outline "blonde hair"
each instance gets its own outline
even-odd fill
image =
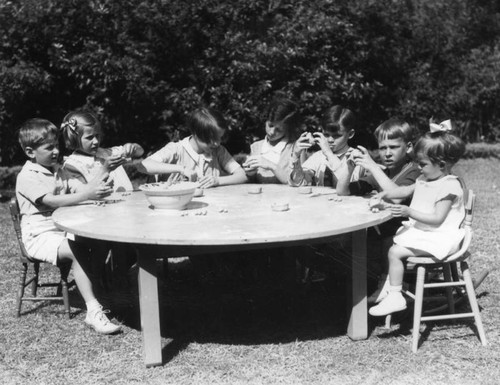
[[[382,123],[375,129],[374,134],[378,141],[379,142],[386,139],[402,139],[406,143],[410,143],[414,144],[417,138],[416,131],[406,122],[398,118],[390,118]]]
[[[58,139],[58,130],[56,126],[51,122],[45,119],[38,118],[34,118],[28,120],[21,125],[18,131],[18,140],[24,152],[27,146],[35,149],[39,146],[47,142],[49,138]]]
[[[97,131],[101,131],[101,125],[96,115],[89,111],[79,110],[77,111],[72,111],[65,116],[61,125],[62,133],[66,147],[71,150],[75,150],[81,148],[81,138],[83,134],[83,130],[85,126],[95,127]]]

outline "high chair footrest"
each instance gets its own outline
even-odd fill
[[[431,316],[422,316],[421,319],[422,322],[426,321],[441,320],[451,319],[464,318],[472,318],[474,317],[474,313],[470,312],[471,313],[459,313],[443,315]]]
[[[424,288],[428,288],[445,287],[453,287],[464,286],[466,285],[465,282],[461,281],[457,282],[452,282],[432,283],[426,283],[424,284]]]

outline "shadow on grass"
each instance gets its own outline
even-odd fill
[[[159,288],[161,336],[170,340],[163,350],[163,362],[168,362],[192,342],[246,345],[287,343],[297,340],[301,341],[323,339],[346,334],[348,317],[345,274],[328,275],[325,279],[317,282],[302,283],[292,282],[288,279],[268,277],[264,279],[242,279],[229,276],[200,281],[192,271],[176,272],[169,271],[166,278],[160,277]],[[130,276],[127,283],[123,279],[115,281],[110,289],[99,296],[103,304],[113,311],[111,315],[127,327],[140,330],[140,320],[139,297],[137,287],[137,269]],[[78,301],[72,302],[72,306],[78,306]],[[84,304],[79,300],[83,309]]]

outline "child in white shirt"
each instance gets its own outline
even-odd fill
[[[103,254],[103,250],[99,242],[86,243],[73,241],[67,238],[65,233],[57,228],[52,219],[52,212],[58,207],[71,205],[90,199],[99,199],[110,194],[112,189],[103,182],[104,177],[94,179],[74,193],[70,193],[68,182],[68,176],[59,166],[58,131],[54,124],[46,120],[37,118],[29,120],[22,125],[19,131],[19,141],[22,148],[29,159],[23,167],[17,178],[16,185],[16,197],[20,208],[22,240],[30,257],[35,260],[51,263],[55,265],[66,262],[71,262],[73,267],[73,273],[78,289],[85,301],[87,309],[86,323],[100,333],[109,334],[118,332],[121,327],[110,322],[94,294],[91,281],[81,263],[88,261],[90,257],[95,258]]]

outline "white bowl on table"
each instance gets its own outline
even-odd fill
[[[183,182],[172,184],[165,182],[154,183],[144,184],[138,187],[145,193],[147,199],[153,208],[158,209],[179,210],[183,210],[193,198],[195,191],[198,186],[198,184],[194,182]]]

